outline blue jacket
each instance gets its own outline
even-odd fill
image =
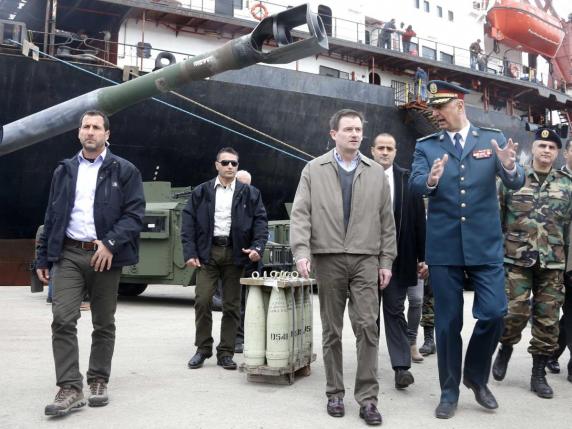
[[[145,206],[145,202],[141,175],[137,168],[128,161],[112,154],[108,148],[106,156],[98,172],[98,180],[94,200],[94,220],[97,236],[113,254],[112,267],[119,267],[136,264],[138,260],[139,234],[142,229]],[[49,198],[44,223],[44,230],[37,253],[36,268],[48,268],[50,264],[59,260],[62,252],[66,231],[74,204],[79,163],[77,155],[69,159],[60,162],[53,175]]]
[[[507,173],[498,159],[490,141],[494,138],[502,149],[506,144],[506,139],[500,131],[471,125],[460,160],[446,131],[442,131],[417,140],[409,185],[414,193],[428,195],[429,199],[427,222],[426,249],[426,261],[428,265],[470,266],[503,263],[503,237],[501,229],[496,183],[497,174],[508,189],[519,189],[524,184],[525,178],[522,166],[517,164],[516,174],[512,176]],[[428,175],[436,158],[442,158],[447,152],[449,159],[437,187],[431,191],[427,186]]]
[[[262,257],[268,237],[268,228],[267,217],[260,192],[257,188],[236,181],[231,210],[231,235],[234,263],[240,266],[248,264],[250,261],[247,255],[242,252],[242,248],[256,250]],[[184,260],[187,261],[192,258],[198,258],[202,264],[208,263],[214,234],[215,190],[215,178],[200,185],[193,190],[186,206],[183,210],[181,236],[183,248]]]

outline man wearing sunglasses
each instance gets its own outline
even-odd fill
[[[239,280],[247,263],[260,261],[268,236],[267,216],[260,193],[257,189],[236,180],[239,159],[238,154],[233,148],[227,147],[220,150],[216,157],[215,167],[218,173],[216,178],[203,183],[194,189],[183,212],[181,235],[186,266],[198,269],[195,302],[196,352],[187,364],[190,369],[196,369],[202,367],[205,360],[212,356],[212,325],[211,300],[217,286],[218,278],[222,279],[223,297],[223,313],[221,327],[220,342],[217,348],[217,365],[229,370],[235,370],[237,366],[233,359],[237,331],[240,321],[240,301],[241,293]]]

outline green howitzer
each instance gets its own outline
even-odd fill
[[[327,51],[328,43],[324,26],[318,14],[311,11],[308,4],[303,4],[267,17],[261,21],[251,33],[230,41],[221,47],[212,51],[172,65],[115,86],[100,88],[3,126],[0,130],[0,156],[10,153],[77,128],[82,114],[89,110],[99,110],[110,116],[130,106],[152,97],[175,89],[192,81],[206,78],[228,70],[239,69],[258,63],[277,64],[284,64]],[[292,35],[293,29],[306,25],[310,36],[296,41]],[[277,47],[269,51],[263,51],[264,43],[274,41]]]

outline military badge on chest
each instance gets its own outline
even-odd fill
[[[492,149],[483,149],[481,150],[476,150],[472,152],[472,154],[473,158],[478,159],[490,158],[492,155]]]

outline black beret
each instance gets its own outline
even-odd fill
[[[540,128],[536,131],[535,136],[535,140],[551,141],[555,143],[558,147],[560,150],[562,147],[562,143],[561,139],[557,133],[553,130],[549,128]]]

